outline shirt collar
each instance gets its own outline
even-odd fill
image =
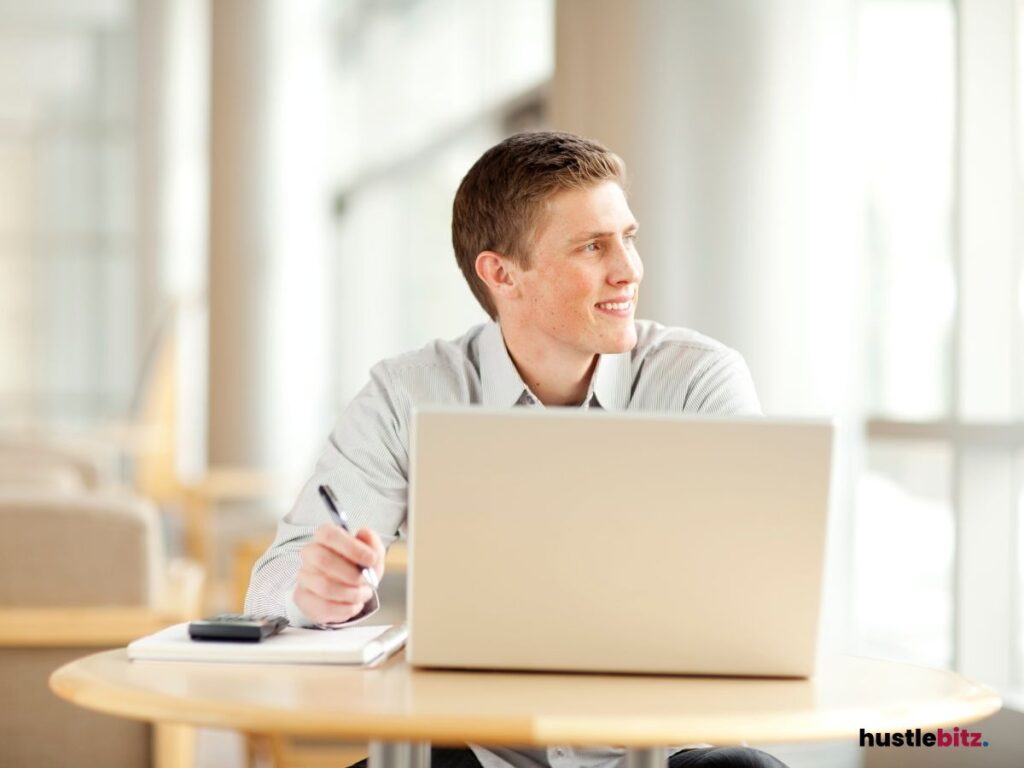
[[[631,351],[621,353],[600,355],[592,384],[594,395],[603,409],[611,411],[625,410],[628,404],[632,387],[632,356]]]
[[[505,408],[516,405],[528,389],[511,359],[504,342],[499,323],[492,321],[486,324],[480,336],[480,370],[483,404],[488,407]],[[624,410],[628,403],[632,384],[631,369],[631,352],[600,355],[587,398],[588,403],[593,396],[604,410]]]
[[[491,321],[485,325],[480,337],[480,369],[483,404],[488,407],[504,408],[516,405],[527,388],[510,357],[504,342],[500,327],[497,322]]]

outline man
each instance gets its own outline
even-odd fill
[[[484,153],[463,179],[454,201],[452,231],[456,259],[473,293],[492,320],[451,341],[435,341],[422,349],[379,363],[371,370],[369,383],[344,411],[317,466],[291,512],[281,521],[274,544],[255,566],[246,604],[247,612],[286,615],[293,624],[328,628],[371,615],[377,608],[377,596],[359,572],[365,566],[382,575],[385,550],[405,524],[411,408],[426,404],[483,404],[491,407],[548,406],[722,414],[759,414],[760,408],[748,369],[738,353],[696,332],[634,319],[643,268],[636,246],[637,224],[625,199],[625,164],[603,146],[567,133],[538,132],[514,135]],[[434,765],[494,768],[614,767],[621,763],[621,749],[545,749],[475,748],[433,751]],[[688,748],[671,756],[671,768],[693,765],[781,766],[775,758],[751,749]],[[316,489],[328,483],[346,510],[356,534],[350,536],[330,522]]]

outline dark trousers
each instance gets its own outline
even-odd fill
[[[776,758],[762,751],[751,748],[731,747],[712,747],[687,749],[677,752],[668,758],[668,768],[786,768],[785,764]],[[469,748],[431,748],[431,768],[482,768],[474,753]],[[367,760],[355,764],[350,768],[367,768]]]

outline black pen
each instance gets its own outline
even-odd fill
[[[340,510],[333,492],[328,485],[319,485],[318,489],[321,497],[324,501],[332,518],[333,522],[346,532],[352,534],[344,513]],[[361,572],[365,579],[375,590],[379,588],[379,580],[375,571],[372,568],[362,567]]]

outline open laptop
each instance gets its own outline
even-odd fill
[[[825,420],[703,417],[549,409],[430,408],[415,413],[412,440],[409,534],[408,658],[413,665],[457,668],[810,677],[815,670],[834,427]]]

